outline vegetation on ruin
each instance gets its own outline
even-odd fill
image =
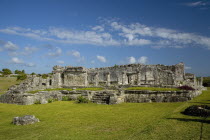
[[[89,104],[77,104],[73,101],[63,102],[65,101],[57,101],[49,104],[29,105],[0,104],[0,113],[1,117],[0,126],[0,139],[5,140],[16,139],[14,140],[27,139],[33,140],[36,139],[80,139],[84,140],[89,139],[96,139],[105,140],[112,139],[129,140],[127,139],[136,140],[152,139],[159,140],[168,139],[172,140],[183,139],[187,140],[192,139],[200,139],[201,135],[203,140],[207,140],[210,139],[210,118],[195,117],[184,115],[181,112],[189,106],[198,104],[199,105],[210,104],[210,87],[208,91],[203,91],[203,94],[188,102],[166,103],[125,103],[114,105],[100,105],[91,103]],[[11,123],[13,117],[26,115],[27,114],[35,115],[41,121],[35,124],[23,126],[16,126]]]
[[[30,91],[27,93],[32,93],[32,94],[42,91],[51,91],[64,90],[71,91],[74,89],[68,88],[53,88],[55,89],[50,89],[40,90]],[[91,87],[87,88],[76,88],[76,90],[84,90],[97,91],[103,90],[103,88]]]
[[[29,91],[26,93],[32,93],[32,94],[42,91],[54,91],[63,90],[72,91],[72,89],[68,88],[55,88],[53,89],[49,89],[41,90]]]
[[[77,97],[76,103],[89,103],[89,100],[86,98],[82,96],[78,96],[80,97]]]
[[[181,89],[175,88],[164,88],[160,87],[162,88],[158,87],[127,87],[129,88],[125,88],[125,90],[143,90],[156,91],[178,91]]]
[[[25,74],[20,74],[17,76],[17,80],[25,80],[27,77],[27,75]]]
[[[22,81],[21,80],[19,81],[18,82],[16,77],[0,77],[0,94],[2,94],[6,92],[10,86],[17,84],[18,84]]]
[[[86,88],[78,88],[75,90],[84,90],[97,91],[103,90],[103,88],[95,87],[90,87]]]
[[[208,87],[206,86],[210,87],[210,77],[203,77],[203,86],[205,86]]]

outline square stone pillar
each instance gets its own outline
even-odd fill
[[[110,72],[108,72],[106,76],[107,78],[106,77],[107,81],[107,86],[110,86]]]
[[[126,84],[126,80],[127,78],[126,79],[126,75],[127,77],[126,72],[122,72],[122,85],[125,85]]]
[[[201,77],[200,83],[201,81],[200,86],[203,86],[203,77]]]
[[[137,85],[141,85],[141,74],[138,70],[137,75]]]
[[[85,86],[88,86],[88,75],[86,71],[85,76]]]
[[[95,84],[95,86],[98,86],[99,80],[99,76],[98,75],[100,74],[96,73],[94,78]]]

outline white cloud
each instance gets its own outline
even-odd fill
[[[24,47],[24,51],[23,54],[28,55],[29,55],[37,51],[38,49],[34,47],[26,46],[28,47]]]
[[[127,60],[129,64],[137,63],[136,62],[136,61],[135,57],[131,56],[132,57],[128,57]]]
[[[61,60],[55,61],[59,64],[64,64],[65,62]]]
[[[155,48],[181,48],[185,47],[194,46],[210,49],[210,37],[199,35],[199,34],[183,32],[176,30],[165,28],[152,27],[139,23],[123,24],[113,20],[108,22],[101,25],[98,25],[88,30],[73,30],[65,29],[61,28],[51,27],[45,30],[36,30],[28,28],[12,27],[7,28],[3,29],[0,29],[0,32],[10,34],[16,35],[23,36],[43,41],[47,41],[59,43],[72,44],[84,44],[100,46],[147,46]],[[193,5],[205,5],[200,2],[198,2]]]
[[[80,52],[76,51],[72,50],[74,51],[69,51],[68,50],[67,55],[71,55],[75,57],[80,58]]]
[[[191,67],[187,66],[185,66],[185,70],[188,70],[193,69]]]
[[[10,41],[9,41],[5,43],[4,42],[2,50],[4,50],[4,49],[8,51],[14,51],[18,50],[19,47],[15,44]]]
[[[144,56],[143,56],[138,59],[138,63],[145,64],[148,62],[148,57]]]
[[[53,57],[57,57],[61,55],[62,53],[62,49],[58,47],[56,47],[55,50],[51,51],[52,52],[47,53],[47,55]]]
[[[101,62],[105,63],[107,61],[105,57],[103,56],[101,56],[97,55],[97,59]]]
[[[191,2],[183,4],[190,7],[192,7],[205,6],[209,4],[203,1],[197,1],[195,2]]]
[[[23,64],[24,62],[24,61],[16,57],[14,57],[11,59],[11,63],[18,64]]]
[[[104,27],[98,25],[98,26],[93,27],[92,29],[98,31],[102,32],[103,30],[104,32]]]
[[[25,66],[30,67],[35,67],[37,65],[33,63],[26,63]]]

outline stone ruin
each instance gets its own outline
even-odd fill
[[[187,101],[200,94],[203,88],[202,83],[202,78],[199,80],[197,80],[195,75],[187,73],[185,75],[184,63],[180,63],[178,64],[169,66],[157,64],[157,65],[132,64],[126,65],[116,65],[112,67],[96,68],[90,68],[67,66],[66,67],[56,66],[53,67],[52,75],[51,75],[45,79],[36,75],[32,76],[30,75],[24,82],[19,85],[15,85],[10,88],[8,92],[0,97],[0,102],[4,103],[25,104],[32,104],[37,100],[43,103],[47,103],[47,100],[53,98],[61,101],[63,96],[68,96],[72,99],[75,99],[79,96],[83,96],[96,103],[109,104],[113,104],[123,102],[166,102]],[[141,86],[162,87],[178,87],[182,85],[187,85],[193,87],[196,91],[135,91],[123,90],[123,87]],[[75,91],[77,90],[69,91],[62,90],[58,91],[41,91],[35,94],[30,94],[27,92],[31,91],[48,89],[59,88],[79,88],[82,87],[102,87],[106,89],[102,91]]]

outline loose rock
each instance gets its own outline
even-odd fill
[[[210,116],[210,106],[204,105],[193,105],[189,107],[184,110],[183,114],[188,115],[195,116],[206,117]]]
[[[15,117],[13,118],[13,122],[11,122],[15,125],[24,125],[33,124],[40,121],[39,120],[37,117],[36,119],[34,115],[26,115],[22,117]]]

